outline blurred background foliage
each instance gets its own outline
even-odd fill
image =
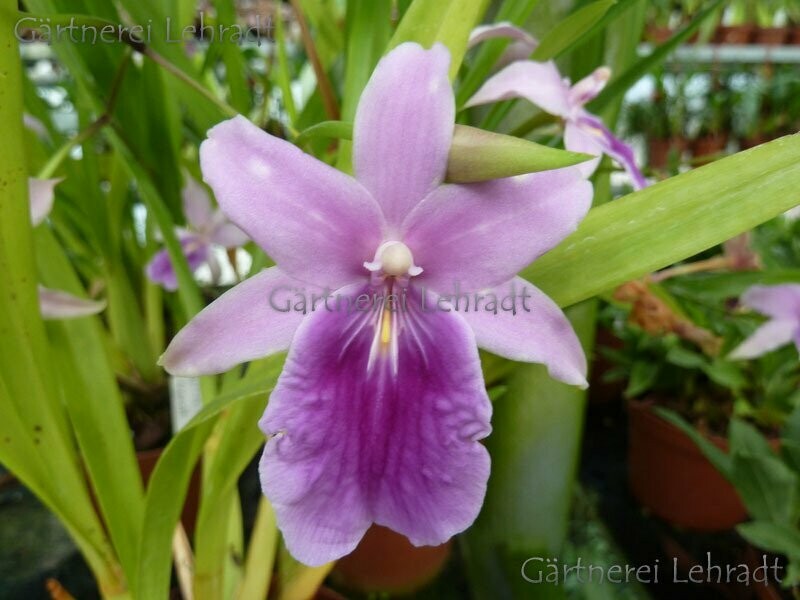
[[[9,342],[0,354],[0,419],[4,443],[0,460],[0,598],[253,598],[368,597],[467,598],[752,598],[742,586],[685,588],[577,582],[532,585],[519,572],[526,558],[537,556],[606,564],[642,563],[677,553],[686,569],[709,551],[747,562],[757,547],[793,558],[787,546],[763,544],[763,535],[738,536],[727,527],[710,538],[676,529],[633,487],[644,513],[626,487],[626,407],[635,402],[669,408],[698,440],[724,435],[733,419],[752,423],[767,439],[779,439],[799,401],[797,351],[789,347],[754,361],[732,363],[723,357],[762,321],[735,300],[750,285],[799,281],[798,221],[782,215],[725,245],[717,233],[691,243],[691,230],[673,244],[681,261],[643,260],[628,269],[642,279],[574,277],[541,269],[530,275],[558,290],[594,364],[591,396],[548,379],[543,368],[482,357],[495,408],[494,433],[487,442],[494,466],[484,509],[473,527],[444,548],[415,552],[403,540],[375,529],[353,557],[316,570],[297,564],[282,547],[271,509],[260,496],[253,462],[264,440],[255,425],[281,367],[282,356],[266,358],[219,377],[170,381],[156,363],[167,342],[188,319],[234,283],[272,263],[254,244],[217,254],[222,271],[189,268],[174,227],[186,225],[181,193],[189,178],[199,181],[198,146],[211,126],[238,113],[343,170],[350,170],[350,143],[319,123],[352,120],[360,92],[384,50],[402,41],[445,42],[454,54],[456,94],[460,107],[490,73],[507,42],[495,39],[467,52],[466,37],[474,25],[511,20],[542,40],[536,59],[554,59],[573,82],[606,64],[617,74],[591,108],[633,143],[651,181],[676,177],[676,187],[628,198],[629,182],[607,158],[595,177],[596,205],[619,202],[620,212],[593,221],[602,233],[632,203],[687,196],[698,184],[698,205],[721,181],[741,176],[741,185],[720,186],[719,205],[756,193],[738,221],[721,215],[718,229],[738,233],[797,204],[797,142],[774,142],[751,156],[770,165],[760,170],[727,157],[800,129],[800,15],[793,0],[722,2],[571,1],[234,0],[28,0],[2,3],[6,32],[24,10],[48,23],[151,25],[146,43],[44,42],[45,28],[25,29],[19,56],[5,52],[4,72],[20,74],[9,90],[25,103],[0,102],[4,126],[25,114],[25,129],[8,126],[4,165],[23,164],[29,177],[61,178],[49,220],[31,232],[12,208],[2,215],[5,239],[36,252],[8,266],[7,289],[31,292],[2,296],[0,328]],[[517,101],[459,112],[459,122],[558,146],[561,133],[529,104]],[[33,313],[31,271],[46,286],[108,303],[100,317],[42,323]],[[166,41],[202,13],[207,25],[238,23],[258,28],[260,40]],[[178,292],[167,292],[145,277],[145,265],[162,247],[168,250],[179,281]],[[752,490],[764,457],[750,478],[723,472],[740,489]],[[748,501],[741,514],[772,522]],[[613,241],[622,259],[626,240]],[[770,594],[789,593],[773,584]]]

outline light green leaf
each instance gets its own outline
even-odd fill
[[[427,48],[431,47],[437,42],[443,43],[449,50],[451,55],[450,76],[452,81],[458,72],[465,53],[470,32],[479,22],[488,4],[488,0],[438,0],[434,2],[427,0],[414,0],[404,16],[389,44],[390,49],[409,41],[418,43]]]
[[[791,135],[677,176],[592,210],[574,233],[521,274],[534,283],[563,306],[570,305],[699,253],[781,214],[798,203],[797,190],[800,186],[800,135]]]
[[[755,521],[740,525],[736,528],[739,533],[754,545],[764,550],[785,555],[794,560],[800,560],[800,533],[795,529],[767,521]]]
[[[539,45],[534,52],[531,58],[537,61],[545,61],[553,58],[571,46],[580,39],[588,32],[592,30],[599,21],[618,0],[598,0],[579,9],[561,21],[541,40]]]
[[[132,586],[138,598],[160,598],[165,596],[169,587],[171,546],[172,533],[177,523],[187,490],[191,473],[220,413],[237,403],[239,410],[250,410],[254,406],[262,407],[265,398],[271,390],[282,367],[283,355],[276,355],[268,359],[270,367],[258,379],[237,387],[211,401],[172,439],[159,460],[149,482],[145,502],[145,523],[138,555],[138,576]]]

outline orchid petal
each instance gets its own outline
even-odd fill
[[[208,229],[213,215],[212,204],[207,190],[198,182],[191,177],[187,175],[185,184],[182,193],[183,209],[188,222],[193,228],[199,232],[203,232]]]
[[[758,285],[750,287],[742,296],[741,300],[743,304],[765,315],[778,319],[800,321],[800,284],[784,284],[782,285],[764,286]]]
[[[478,441],[488,435],[491,407],[483,383],[474,337],[465,322],[455,313],[421,310],[420,296],[412,289],[397,339],[397,368],[386,356],[369,363],[377,327],[370,312],[320,311],[313,314],[298,328],[284,369],[259,425],[269,437],[260,465],[262,488],[275,510],[289,552],[304,564],[319,565],[351,552],[373,521],[407,536],[414,545],[438,545],[469,526],[477,515],[484,497],[489,471],[489,455]],[[336,293],[350,299],[371,289],[356,284]]]
[[[749,337],[730,353],[729,358],[733,360],[750,359],[758,357],[774,350],[793,341],[798,334],[798,323],[793,320],[779,320],[775,319],[762,325]]]
[[[234,224],[227,222],[216,227],[212,232],[209,239],[213,243],[228,249],[242,247],[250,240],[247,234]]]
[[[599,165],[604,149],[600,144],[599,138],[572,121],[566,121],[564,131],[564,147],[573,152],[580,152],[598,157],[576,165],[584,177],[590,177],[596,170]]]
[[[98,313],[105,309],[106,305],[106,301],[95,301],[77,297],[73,295],[63,291],[49,289],[43,286],[39,286],[38,291],[41,315],[45,319],[67,319],[76,318],[93,315]]]
[[[146,275],[152,282],[157,283],[169,291],[174,291],[178,289],[177,277],[170,257],[167,250],[161,250],[155,254],[146,267]],[[188,234],[180,240],[181,246],[188,263],[189,269],[193,272],[207,261],[210,249],[207,243],[202,242],[200,238],[192,234]]]
[[[498,38],[509,38],[513,41],[506,49],[496,65],[501,67],[516,61],[527,59],[538,46],[538,41],[526,31],[508,22],[502,22],[491,25],[482,25],[474,28],[469,37],[468,48],[471,48],[485,41]]]
[[[176,335],[161,358],[160,363],[170,374],[190,377],[224,372],[239,364],[287,349],[294,333],[304,317],[303,311],[288,303],[295,293],[316,292],[274,267],[263,271],[232,288],[204,309]]]
[[[579,136],[577,132],[578,127],[586,140],[590,138],[595,140],[598,148],[604,153],[622,165],[631,178],[635,190],[646,188],[648,184],[644,176],[637,166],[632,148],[615,136],[611,132],[598,118],[585,112],[574,122],[575,126],[572,128],[570,141],[565,138],[565,145],[570,143],[579,145],[575,138]],[[567,149],[575,151],[582,151],[570,147],[567,145]]]
[[[570,90],[569,94],[570,102],[573,107],[582,106],[594,99],[603,90],[611,75],[611,70],[607,67],[600,67],[594,71],[588,76],[577,82]]]
[[[511,64],[488,79],[470,100],[466,103],[466,107],[474,106],[517,98],[524,98],[551,114],[565,118],[569,117],[571,110],[569,99],[569,84],[562,77],[555,64],[551,61],[544,63],[529,61],[519,61]]]
[[[403,226],[403,240],[412,251],[416,263],[424,269],[418,281],[439,293],[449,293],[458,288],[465,291],[473,291],[508,280],[538,257],[555,246],[577,227],[590,208],[593,188],[574,167],[472,184],[445,185],[430,194],[408,217]]]
[[[587,387],[587,361],[579,340],[566,316],[552,300],[537,288],[520,277],[514,279],[499,286],[480,292],[481,299],[462,297],[459,304],[454,297],[451,302],[474,331],[478,346],[511,360],[544,364],[552,377],[568,384]],[[487,309],[491,301],[496,301],[497,312]],[[471,300],[473,304],[464,304],[464,299]]]
[[[380,208],[367,191],[355,180],[305,153],[290,143],[265,133],[241,115],[212,128],[200,150],[201,165],[204,177],[214,191],[222,210],[272,257],[286,274],[301,280],[335,288],[352,281],[363,273],[362,263],[371,259],[382,238],[383,223]]]
[[[406,214],[444,179],[454,126],[455,101],[448,75],[450,60],[449,52],[439,43],[428,51],[413,42],[400,45],[380,61],[362,94],[355,117],[353,137],[353,165],[356,176],[380,204],[389,224],[397,227]]]
[[[47,179],[45,180],[30,178],[29,183],[30,212],[32,225],[35,227],[41,223],[51,212],[54,200],[54,188],[62,179]]]

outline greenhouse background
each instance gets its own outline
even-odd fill
[[[19,0],[0,0],[0,511],[0,599],[222,599],[453,598],[768,600],[800,597],[800,38],[799,0]],[[336,271],[333,259],[363,245],[358,235],[368,207],[340,222],[331,204],[339,185],[357,195],[396,176],[411,195],[441,158],[431,196],[464,189],[464,208],[442,223],[435,205],[417,227],[386,228],[357,267],[392,290],[435,275],[437,263],[489,272],[505,260],[515,267],[475,292],[513,280],[535,295],[531,317],[466,326],[475,374],[441,329],[415,330],[430,317],[378,315],[368,364],[390,344],[395,378],[409,351],[401,336],[416,336],[421,372],[440,359],[448,368],[372,397],[370,374],[331,393],[301,350],[316,315],[294,281],[271,312],[301,314],[282,346],[271,338],[287,336],[255,292],[216,322],[208,315],[268,273],[304,258],[306,271]],[[452,426],[422,406],[410,434],[396,414],[360,448],[360,454],[411,455],[446,484],[471,476],[475,462],[454,463],[452,441],[428,456],[432,440],[448,427],[481,426],[481,433],[458,434],[492,458],[471,518],[433,545],[409,542],[426,521],[442,522],[469,504],[473,488],[465,484],[433,506],[408,511],[408,531],[353,491],[347,453],[309,468],[302,453],[336,449],[383,414],[366,403],[358,427],[321,405],[325,402],[397,401],[399,411],[454,379],[458,385],[476,374],[487,409],[460,406]],[[347,551],[326,554],[321,514],[346,522],[360,501],[374,513]],[[277,444],[300,439],[303,486],[291,476]],[[415,497],[403,476],[378,475],[369,457],[376,488]],[[438,122],[431,121],[442,88],[448,127],[444,151],[434,157]],[[461,257],[445,247],[462,236],[448,225],[474,236]],[[437,67],[446,85],[411,85]],[[370,121],[366,106],[382,93],[386,109]],[[339,241],[339,247],[316,246],[320,231]],[[403,71],[402,53],[423,57]]]

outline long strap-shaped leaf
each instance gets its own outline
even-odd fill
[[[592,210],[575,233],[524,271],[523,276],[536,284],[562,306],[571,305],[621,284],[699,253],[777,216],[800,203],[800,135],[792,135],[732,156],[667,180]]]

